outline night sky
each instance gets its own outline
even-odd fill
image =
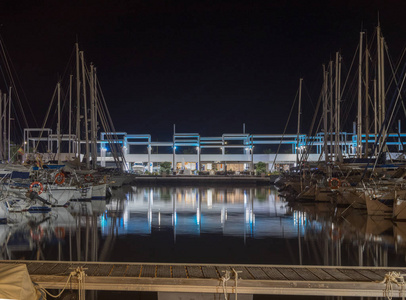
[[[348,68],[357,46],[361,26],[371,35],[377,24],[377,16],[379,11],[382,30],[395,61],[406,44],[406,1],[400,1],[203,1],[103,1],[50,1],[46,0],[30,1],[2,0],[0,6],[1,34],[21,83],[26,99],[30,104],[38,124],[33,123],[29,116],[30,126],[36,126],[42,123],[57,81],[63,75],[72,53],[77,38],[88,62],[93,62],[97,68],[98,76],[117,131],[152,134],[153,140],[170,140],[174,123],[178,132],[197,132],[204,136],[242,132],[242,123],[246,123],[246,131],[250,133],[282,133],[299,84],[299,77],[304,77],[303,104],[304,129],[309,124],[321,89],[322,63],[327,64],[339,49],[343,56],[343,66]],[[296,133],[296,125],[293,121],[289,127],[290,133]]]

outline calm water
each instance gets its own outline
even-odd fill
[[[0,225],[1,259],[87,260],[97,261],[163,262],[266,264],[346,265],[404,266],[406,249],[406,223],[393,223],[389,220],[367,217],[364,211],[339,209],[329,204],[304,204],[291,206],[280,197],[275,189],[267,187],[252,188],[208,187],[126,187],[115,191],[109,202],[75,203],[68,208],[53,209],[49,214],[15,214],[10,216],[9,224]]]
[[[74,203],[68,208],[53,209],[49,214],[11,214],[8,224],[0,225],[0,260],[17,259],[150,262],[265,264],[344,265],[385,266],[405,266],[406,240],[406,223],[393,223],[389,220],[367,217],[366,211],[337,208],[330,204],[302,204],[290,205],[271,187],[126,187],[114,191],[114,195],[108,202]],[[114,297],[115,293],[99,293],[95,298]]]

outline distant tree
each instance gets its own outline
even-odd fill
[[[170,173],[171,167],[172,166],[171,162],[162,162],[160,165],[160,173],[163,174],[163,173],[168,174]]]
[[[269,149],[266,149],[262,152],[265,154],[272,154],[272,150],[268,148]]]
[[[266,164],[263,162],[259,162],[255,165],[256,173],[259,174],[266,173]]]

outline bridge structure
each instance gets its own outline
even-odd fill
[[[324,159],[324,133],[319,133],[314,136],[310,136],[303,134],[261,134],[239,133],[225,133],[220,136],[206,137],[196,133],[174,133],[171,140],[163,141],[153,141],[151,134],[130,134],[126,132],[101,132],[100,137],[97,141],[97,161],[102,166],[108,166],[114,162],[110,147],[112,142],[118,144],[121,149],[129,168],[137,166],[151,172],[163,162],[170,162],[173,169],[206,170],[214,169],[214,164],[217,171],[231,170],[240,171],[253,170],[256,163],[261,162],[265,163],[268,171],[277,170],[294,166],[303,153],[308,153],[306,160],[310,162],[316,162]],[[52,133],[52,129],[24,129],[24,153],[29,154],[32,149],[36,149],[35,145],[42,144],[46,150],[42,154],[55,157],[54,153],[58,139],[57,135]],[[355,133],[340,132],[339,148],[343,158],[356,156],[357,137]],[[78,144],[83,150],[86,143],[83,139],[79,144],[74,135],[62,135],[61,139],[62,143],[62,159],[70,159],[76,156]],[[406,141],[406,133],[396,132],[398,133],[389,133],[386,142],[395,159],[403,150],[403,145]],[[367,139],[366,135],[362,135],[361,142],[364,148],[369,144],[369,151],[377,138],[375,134],[370,134]],[[326,146],[333,150],[335,146],[335,137],[328,135]]]

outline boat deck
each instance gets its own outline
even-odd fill
[[[78,267],[84,267],[86,275],[85,290],[135,291],[168,292],[179,292],[224,293],[224,286],[227,293],[250,294],[309,295],[328,296],[377,297],[384,297],[387,286],[383,281],[387,273],[395,271],[406,275],[406,268],[374,267],[348,267],[312,266],[246,265],[178,264],[91,262],[32,261],[1,261],[0,263],[26,264],[32,280],[45,288],[52,289],[59,289],[63,288],[71,271]],[[394,283],[392,283],[393,297],[400,297],[401,287]],[[224,271],[229,271],[229,281],[222,280],[228,274]],[[78,288],[74,278],[71,288]],[[236,282],[235,273],[239,274]]]

